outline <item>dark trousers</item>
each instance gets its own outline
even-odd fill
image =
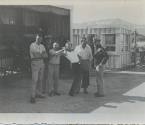
[[[89,85],[89,71],[87,70],[81,69],[81,71],[82,83],[81,87],[85,89],[87,89]]]
[[[74,94],[78,92],[79,92],[80,88],[81,78],[81,73],[80,64],[76,63],[72,63],[72,68],[73,78],[73,82],[71,88],[69,92],[70,94]]]
[[[87,89],[89,85],[89,73],[90,65],[90,61],[88,60],[81,60],[81,78],[82,82],[81,87],[85,89]]]

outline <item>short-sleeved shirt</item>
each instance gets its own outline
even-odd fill
[[[30,46],[30,55],[31,59],[40,58],[42,58],[42,52],[46,52],[46,50],[44,46],[45,45],[39,44],[39,45],[35,42],[33,42]]]
[[[60,64],[60,55],[55,55],[57,51],[53,50],[55,49],[50,49],[49,52],[49,64]]]
[[[92,51],[89,45],[85,45],[87,46],[84,48],[82,48],[82,45],[78,45],[75,49],[74,51],[83,59],[81,60],[90,60],[90,62],[93,58],[92,55]]]

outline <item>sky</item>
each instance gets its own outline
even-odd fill
[[[143,24],[145,24],[145,0],[144,1],[142,0],[105,0],[70,0],[69,2],[65,0],[59,0],[62,2],[57,2],[63,6],[72,6],[72,22],[74,23],[78,23],[92,21],[104,19],[119,18],[129,22],[142,25]]]
[[[145,0],[24,0],[12,0],[14,1],[6,0],[0,0],[0,4],[9,4],[32,4],[51,5],[59,6],[60,7],[71,8],[71,17],[72,23],[78,23],[92,21],[106,19],[119,18],[134,24],[145,25]]]
[[[116,3],[110,2],[97,2],[93,3],[85,4],[76,5],[74,6],[73,15],[73,22],[77,23],[78,22],[83,22],[85,21],[106,19],[115,18],[119,18],[127,21],[132,23],[139,24],[145,24],[145,4],[129,2],[120,2]]]

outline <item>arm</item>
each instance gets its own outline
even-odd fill
[[[43,59],[44,58],[48,58],[48,55],[46,51],[43,51],[42,54]]]
[[[62,49],[57,51],[56,50],[55,55],[60,55],[64,53],[64,49]]]
[[[103,59],[102,60],[100,64],[100,65],[104,65],[107,61],[109,57],[107,53],[107,52],[104,51]]]
[[[42,58],[48,58],[48,56],[45,48],[42,44],[42,49],[41,47],[42,51],[41,54]]]
[[[51,50],[49,51],[50,55],[55,56],[60,55],[65,51],[63,50],[59,50],[57,51]]]

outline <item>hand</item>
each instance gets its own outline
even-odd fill
[[[44,51],[42,54],[43,59],[44,58],[47,58],[48,56],[46,52]]]
[[[64,51],[63,49],[62,49],[57,51],[56,50],[55,55],[60,55],[65,52]]]
[[[42,54],[45,54],[46,52],[47,51],[42,51]]]
[[[65,52],[60,55],[64,56],[67,56],[67,53]]]
[[[102,66],[102,63],[100,63],[99,66]]]
[[[99,66],[96,66],[95,70],[96,68],[96,71],[99,71],[99,67],[101,66],[97,65]]]

